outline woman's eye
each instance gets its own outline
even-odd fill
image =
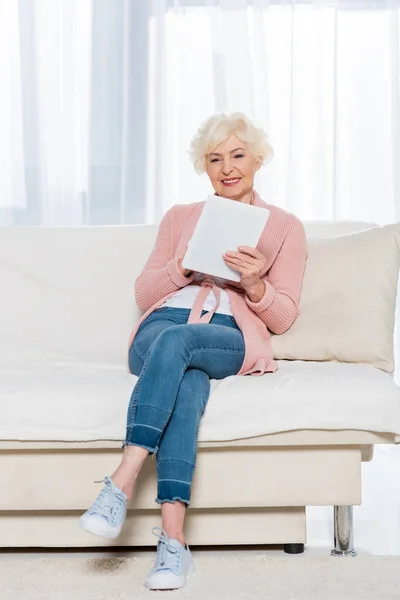
[[[213,159],[211,159],[211,163],[217,162],[219,159],[215,158]]]
[[[235,158],[242,158],[245,156],[242,154],[237,154],[239,155],[235,155]]]

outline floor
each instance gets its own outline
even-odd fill
[[[135,557],[147,555],[155,552],[155,547],[147,549],[126,551],[126,548],[116,548],[111,552],[105,552],[103,548],[96,550],[85,551],[84,549],[74,550],[52,549],[48,552],[44,552],[40,549],[33,552],[26,552],[18,550],[8,551],[0,551],[0,560],[14,560],[43,558],[72,558],[78,556],[89,558],[100,557],[113,557],[118,556]],[[221,556],[238,555],[243,556],[267,554],[270,556],[285,556],[281,546],[239,546],[235,547],[231,546],[221,546],[213,549],[209,549],[202,547],[191,549],[194,556],[216,555]],[[308,556],[323,556],[325,557],[330,555],[330,547],[307,546],[305,550]],[[358,548],[358,556],[367,556],[373,554],[363,548]]]

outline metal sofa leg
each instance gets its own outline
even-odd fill
[[[357,553],[353,545],[353,506],[334,506],[334,547],[331,551],[331,556],[356,556]]]

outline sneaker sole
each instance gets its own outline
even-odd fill
[[[161,590],[165,591],[169,590],[173,591],[174,590],[183,588],[186,582],[186,578],[193,574],[195,570],[194,567],[194,563],[191,563],[186,573],[186,577],[184,580],[182,585],[171,587],[171,583],[167,584],[167,582],[165,585],[159,584],[156,586],[152,586],[151,583],[146,582],[145,586],[146,584],[147,589],[154,591]]]
[[[80,528],[87,532],[91,534],[99,537],[103,537],[109,539],[114,539],[118,537],[122,529],[114,529],[109,526],[105,523],[101,523],[99,520],[95,519],[85,518],[81,517],[79,520],[79,524]]]

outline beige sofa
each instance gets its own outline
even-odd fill
[[[354,555],[352,528],[352,506],[361,504],[361,463],[372,459],[374,444],[398,443],[400,432],[400,391],[393,379],[393,334],[399,263],[399,226],[375,227],[366,223],[342,222],[306,223],[309,251],[299,318],[287,333],[271,338],[279,370],[261,377],[234,377],[212,382],[211,396],[199,431],[199,454],[187,524],[187,536],[191,546],[226,544],[283,544],[285,552],[302,552],[306,543],[306,506],[333,505],[333,555]],[[126,371],[127,338],[140,313],[134,302],[134,283],[154,243],[157,226],[3,229],[0,236],[0,280],[2,284],[0,320],[0,468],[2,487],[0,498],[0,545],[6,547],[154,546],[151,528],[160,522],[159,505],[155,504],[156,487],[155,460],[149,459],[142,472],[123,533],[114,541],[89,536],[78,527],[78,516],[93,502],[101,484],[93,483],[113,471],[119,459],[129,395],[137,379]]]

